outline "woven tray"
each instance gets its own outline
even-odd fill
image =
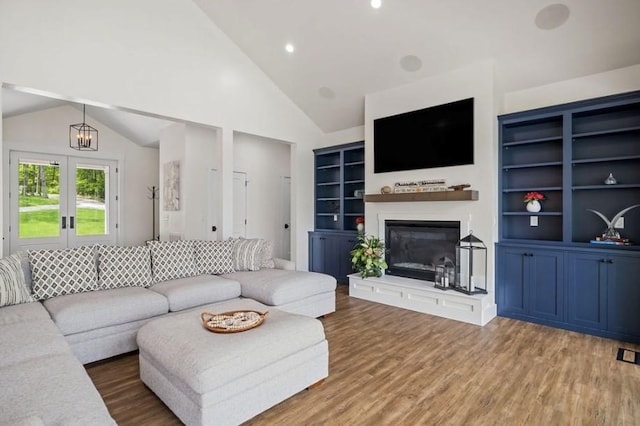
[[[203,325],[207,330],[218,333],[233,333],[245,331],[257,327],[263,323],[268,312],[261,313],[256,311],[244,310],[219,313],[201,312],[201,318]]]

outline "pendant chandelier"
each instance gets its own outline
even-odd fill
[[[86,105],[83,104],[83,119],[82,123],[70,125],[69,132],[69,144],[71,148],[81,151],[98,151],[98,130],[87,124],[85,118],[86,114]]]

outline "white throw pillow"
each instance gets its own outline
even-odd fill
[[[0,307],[19,304],[23,303],[34,302],[35,300],[28,291],[23,270],[21,256],[14,254],[0,259]]]
[[[95,258],[95,249],[91,246],[84,246],[79,248],[46,250],[29,250],[28,254],[32,267],[33,293],[38,300],[43,300],[57,296],[94,290],[97,286],[97,274]]]
[[[116,246],[100,246],[98,251],[99,255],[98,262],[98,284],[101,289],[112,289],[126,287],[149,287],[153,282],[151,267],[151,259],[150,248],[146,246],[120,247]]]
[[[256,239],[248,239],[241,238],[237,239],[232,239],[233,243],[233,266],[236,271],[259,271],[262,260],[262,244],[260,240]]]

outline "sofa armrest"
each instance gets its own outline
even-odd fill
[[[275,269],[290,270],[296,270],[296,263],[290,260],[278,258],[273,258],[275,267]]]

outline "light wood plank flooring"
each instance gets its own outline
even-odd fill
[[[339,286],[337,293],[337,312],[322,319],[330,348],[330,375],[322,386],[301,392],[249,421],[249,425],[285,424],[290,425],[635,425],[640,424],[640,366],[615,360],[618,347],[640,350],[639,346],[499,317],[481,327],[348,297],[347,286]],[[138,379],[137,353],[87,366],[88,372],[104,399],[114,419],[121,425],[179,425],[179,421]]]

